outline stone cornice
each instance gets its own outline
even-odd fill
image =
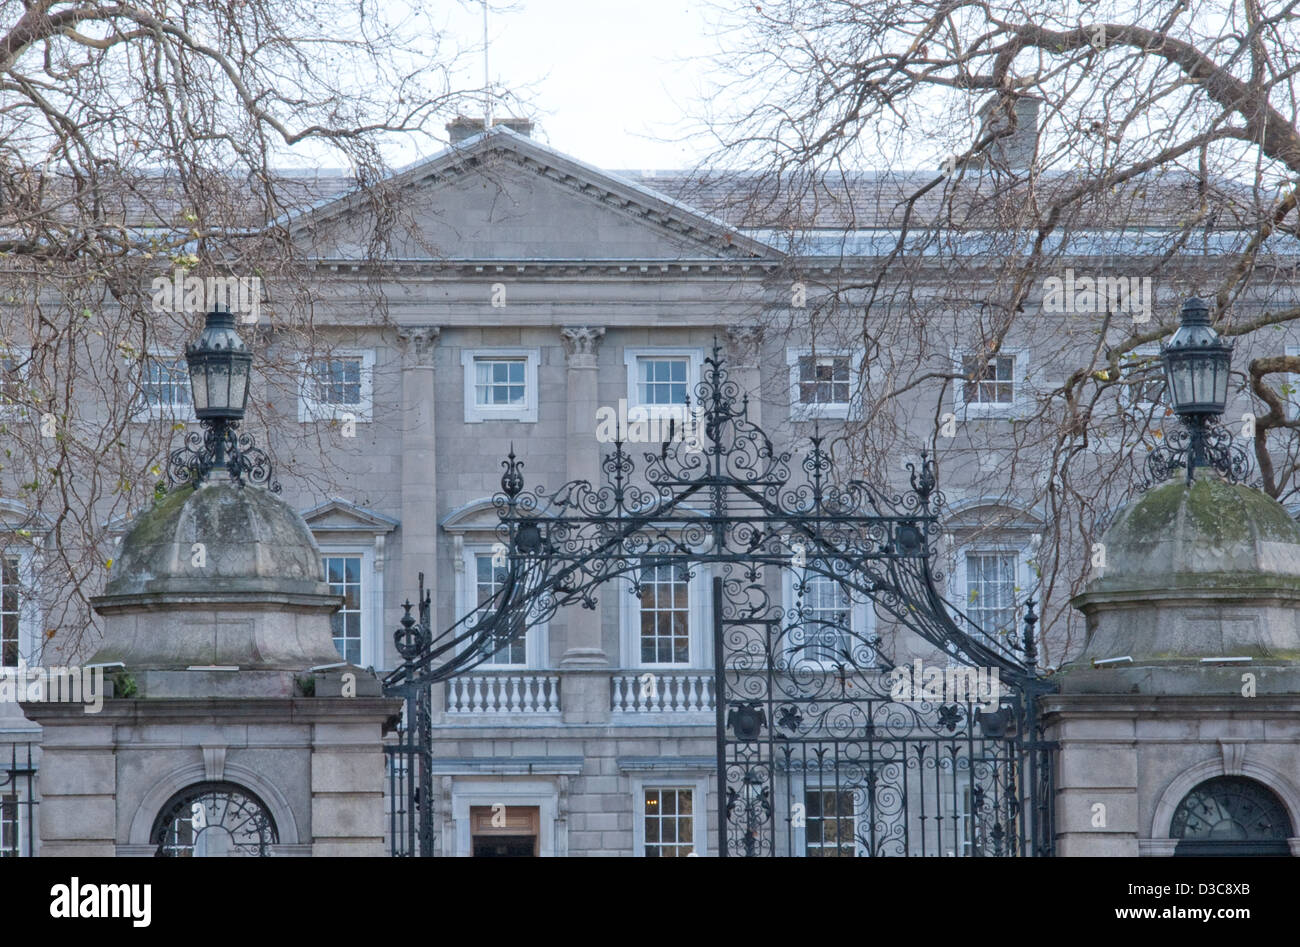
[[[243,722],[298,724],[340,721],[385,720],[401,709],[401,697],[358,697],[228,698],[106,699],[100,712],[87,715],[83,704],[42,702],[19,704],[30,718],[39,717],[45,726],[62,722],[96,725],[133,725],[157,722],[236,720]]]
[[[380,273],[395,277],[417,276],[421,275],[489,278],[544,274],[558,276],[614,276],[692,278],[733,278],[738,274],[762,277],[778,271],[782,264],[774,261],[703,258],[668,260],[618,259],[601,260],[543,259],[498,260],[466,259],[412,259],[377,261],[317,258],[307,262],[307,266],[316,271],[362,276]]]

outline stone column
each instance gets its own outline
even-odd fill
[[[438,631],[437,521],[434,356],[441,329],[433,326],[403,326],[397,332],[402,348],[402,407],[400,427],[402,440],[401,479],[401,567],[392,601],[398,605],[407,599],[416,602],[419,572],[424,572],[426,589],[431,596],[434,633]],[[432,709],[436,720],[444,708],[445,690],[434,686]],[[383,636],[386,648],[391,647],[391,626]],[[389,623],[393,628],[401,610],[394,609]],[[390,661],[398,657],[391,653]]]
[[[753,423],[762,426],[762,384],[761,359],[763,327],[758,325],[734,325],[726,327],[727,346],[726,365],[729,377],[739,385],[743,396],[748,395],[748,417]],[[785,366],[780,365],[779,369],[784,372]]]
[[[606,329],[598,326],[571,326],[562,328],[560,333],[566,352],[568,409],[566,426],[567,480],[585,479],[597,488],[600,483],[600,453],[604,446],[595,441],[598,373],[597,352]],[[565,616],[566,648],[560,662],[562,707],[565,721],[579,723],[608,721],[610,706],[609,658],[602,643],[603,606],[599,602],[595,610],[570,608]]]

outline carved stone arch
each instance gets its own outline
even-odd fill
[[[1175,813],[1182,802],[1196,787],[1209,780],[1222,776],[1241,776],[1255,781],[1273,793],[1283,805],[1291,821],[1293,833],[1300,824],[1300,788],[1281,771],[1259,761],[1245,758],[1237,744],[1223,744],[1220,758],[1205,760],[1188,768],[1171,780],[1159,797],[1154,808],[1146,844],[1140,844],[1140,854],[1172,855],[1178,840],[1171,836],[1171,824]],[[1293,838],[1291,846],[1294,855],[1297,851],[1299,839]]]
[[[161,809],[172,797],[190,786],[211,780],[212,774],[209,766],[201,761],[174,769],[158,780],[142,798],[132,817],[126,843],[138,852],[148,847],[152,855],[150,832]],[[256,795],[268,809],[278,829],[280,847],[302,844],[297,814],[279,788],[266,780],[255,771],[239,764],[225,763],[220,778],[225,781],[243,786]]]

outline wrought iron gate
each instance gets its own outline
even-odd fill
[[[510,451],[495,501],[506,564],[504,581],[494,595],[455,625],[435,636],[430,629],[428,599],[421,586],[418,622],[407,613],[395,637],[403,662],[386,680],[390,692],[407,697],[404,731],[390,753],[393,854],[433,854],[429,686],[475,667],[566,604],[594,605],[597,588],[613,579],[624,579],[638,597],[659,568],[713,578],[720,854],[1051,855],[1053,747],[1042,739],[1036,699],[1050,688],[1037,676],[1032,601],[1027,603],[1024,632],[981,629],[943,598],[933,566],[943,501],[931,459],[910,466],[910,490],[891,494],[863,481],[832,482],[832,460],[815,433],[793,479],[790,452],[781,452],[748,417],[748,398],[730,378],[716,347],[696,392],[698,406],[683,427],[672,426],[658,452],[646,452],[641,476],[621,439],[603,459],[604,484],[574,481],[553,492],[525,488],[521,461]],[[880,638],[850,616],[858,605],[924,642],[931,666],[896,667],[884,656]],[[791,575],[787,602],[782,574]]]

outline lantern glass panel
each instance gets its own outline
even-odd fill
[[[1193,391],[1193,401],[1198,404],[1203,404],[1212,400],[1214,385],[1214,367],[1211,359],[1199,358],[1192,363],[1193,373],[1192,387]]]
[[[1223,359],[1215,359],[1215,378],[1214,399],[1217,404],[1226,406],[1229,375],[1229,363]]]
[[[230,365],[226,362],[210,362],[208,368],[209,407],[220,409],[229,408],[231,403],[230,396]]]
[[[230,405],[242,411],[246,404],[247,395],[248,367],[240,362],[232,366],[230,386]]]
[[[208,406],[208,394],[206,380],[206,366],[200,364],[190,366],[190,380],[195,411],[205,410]]]
[[[1174,403],[1175,411],[1192,402],[1191,381],[1191,373],[1186,362],[1180,359],[1171,361],[1169,368],[1170,382]]]

